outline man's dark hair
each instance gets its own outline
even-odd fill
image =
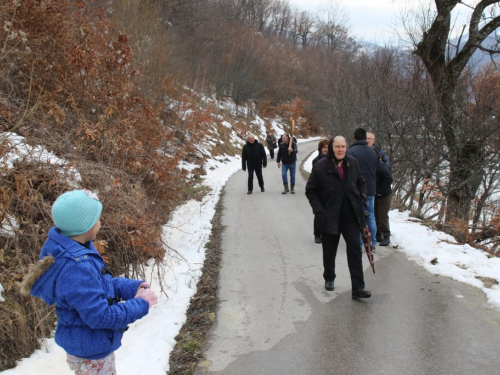
[[[355,140],[366,140],[367,138],[367,133],[365,129],[361,128],[357,128],[354,133],[354,136]]]

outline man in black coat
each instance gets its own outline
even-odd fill
[[[262,174],[262,167],[266,169],[267,163],[267,157],[265,151],[264,146],[258,142],[253,134],[249,134],[247,140],[247,142],[244,146],[242,152],[242,167],[243,171],[246,171],[248,167],[248,189],[247,194],[252,194],[253,188],[253,177],[255,171],[261,191],[264,192],[264,182]]]
[[[367,139],[367,132],[362,128],[355,129],[354,136],[355,142],[351,145],[347,151],[347,155],[353,156],[357,159],[362,175],[366,182],[367,195],[366,198],[366,210],[369,215],[367,219],[367,223],[371,233],[373,246],[376,247],[376,238],[377,228],[375,220],[375,209],[374,209],[376,190],[376,171],[378,160],[376,153],[368,144]]]
[[[360,231],[367,226],[364,211],[364,205],[366,197],[366,185],[357,161],[354,157],[346,155],[347,144],[345,138],[340,135],[329,141],[328,148],[328,156],[318,161],[312,171],[306,186],[306,195],[322,230],[322,239],[325,288],[328,292],[334,290],[335,270],[335,260],[341,233],[345,241],[349,270],[351,275],[352,293],[352,299],[371,297],[371,293],[365,289],[362,261],[362,251],[360,241]]]
[[[375,149],[378,159],[378,163],[376,173],[376,189],[375,214],[377,226],[377,235],[381,236],[380,246],[389,246],[390,242],[390,232],[389,213],[392,196],[392,188],[391,186],[393,179],[390,171],[386,164],[384,163],[380,153]]]

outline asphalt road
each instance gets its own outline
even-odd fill
[[[392,248],[378,248],[374,275],[365,256],[364,261],[366,289],[372,291],[372,298],[365,300],[352,300],[344,244],[341,240],[337,260],[337,275],[334,292],[324,291],[321,245],[314,243],[311,210],[304,193],[306,181],[297,172],[296,195],[282,195],[281,175],[274,159],[264,171],[266,193],[261,193],[256,180],[253,195],[246,195],[246,172],[238,172],[227,182],[222,223],[226,226],[222,237],[223,255],[218,294],[219,306],[214,326],[209,334],[204,354],[207,360],[199,365],[196,375],[217,374],[308,374],[500,374],[500,313],[489,308],[481,291],[447,278],[433,275],[408,260],[405,255]],[[316,149],[317,142],[299,144],[299,163]]]

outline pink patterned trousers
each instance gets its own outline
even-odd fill
[[[112,353],[105,358],[94,360],[81,358],[71,355],[67,354],[67,362],[71,370],[75,372],[76,375],[116,375],[115,359],[115,355],[116,354]]]

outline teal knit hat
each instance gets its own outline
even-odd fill
[[[61,231],[62,234],[70,237],[85,233],[92,228],[99,218],[102,211],[102,205],[99,201],[97,195],[87,190],[77,190],[67,192],[58,197],[52,207],[52,217],[55,224]]]

